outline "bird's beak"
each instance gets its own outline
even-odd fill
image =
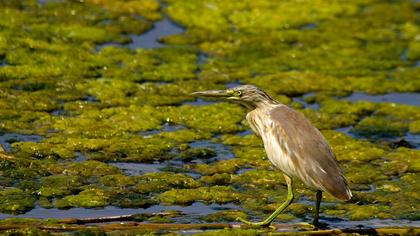
[[[207,91],[202,91],[194,92],[190,95],[198,96],[209,97],[228,97],[232,95],[226,90],[209,90]]]

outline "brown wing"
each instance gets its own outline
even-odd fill
[[[272,109],[269,114],[275,129],[279,140],[283,139],[288,148],[293,161],[298,171],[298,176],[306,183],[311,183],[320,189],[329,193],[338,199],[349,200],[352,195],[342,171],[329,145],[321,133],[310,122],[303,114],[283,105]]]

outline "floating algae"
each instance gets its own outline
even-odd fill
[[[56,218],[73,217],[79,218],[179,210],[187,215],[171,217],[149,217],[150,222],[235,222],[236,217],[261,218],[284,201],[285,191],[281,174],[272,168],[266,157],[261,140],[250,132],[248,124],[244,121],[245,109],[235,105],[189,97],[192,91],[230,87],[239,84],[253,83],[270,92],[276,99],[301,111],[321,130],[331,145],[358,200],[353,203],[341,203],[326,195],[323,200],[321,221],[331,226],[352,227],[358,224],[377,226],[418,225],[418,191],[420,112],[416,95],[420,92],[418,4],[413,1],[358,1],[345,3],[341,1],[321,1],[308,2],[259,0],[238,2],[181,0],[85,1],[0,1],[0,142],[7,152],[0,152],[1,191],[3,219],[11,216],[41,218],[43,214]],[[314,205],[314,194],[297,181],[296,202],[277,220],[290,223],[310,220]],[[259,230],[227,231],[219,232],[259,234]],[[171,26],[171,30],[165,32],[165,26]]]

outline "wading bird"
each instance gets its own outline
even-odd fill
[[[302,114],[277,101],[256,86],[250,85],[242,85],[231,89],[203,91],[191,93],[195,96],[213,97],[222,98],[232,102],[238,103],[246,107],[249,111],[246,118],[254,132],[262,138],[268,158],[273,165],[282,172],[287,184],[288,193],[286,201],[268,217],[264,220],[260,222],[254,223],[241,219],[237,219],[247,224],[258,226],[269,226],[278,215],[292,203],[294,196],[292,182],[295,178],[299,179],[310,188],[316,191],[316,200],[315,213],[313,224],[318,225],[320,203],[322,198],[322,192],[324,191],[341,200],[350,200],[352,195],[344,175],[328,143],[318,129],[314,127],[306,117]]]

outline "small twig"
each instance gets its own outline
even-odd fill
[[[0,150],[0,158],[5,159],[16,159],[16,157],[9,155],[7,153]]]

